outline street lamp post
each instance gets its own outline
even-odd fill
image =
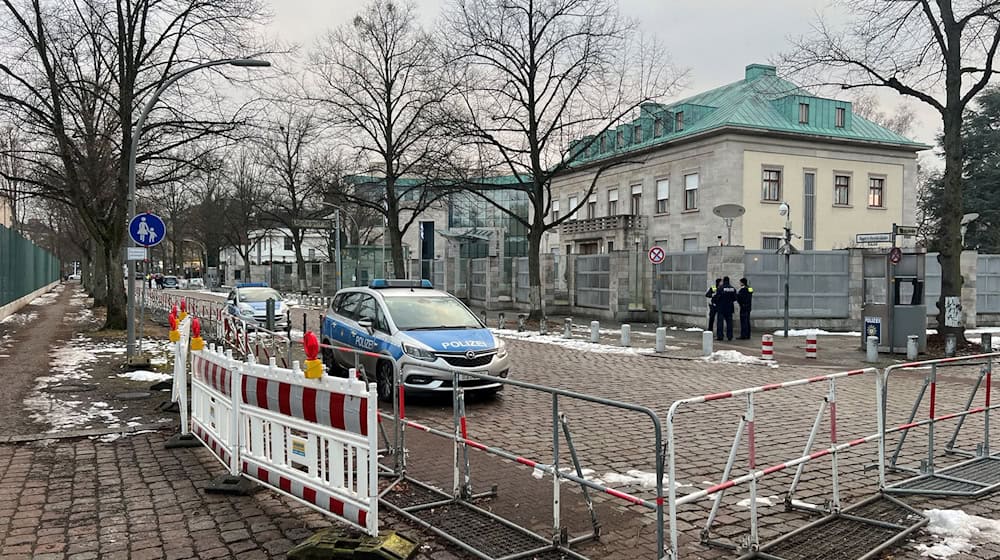
[[[790,257],[792,250],[791,240],[792,238],[790,211],[790,207],[787,202],[783,201],[779,207],[779,215],[786,218],[784,226],[784,237],[785,243],[782,249],[785,256],[785,271],[784,294],[784,333],[783,331],[784,338],[788,338],[789,334],[789,306],[790,290],[789,286],[790,272]]]
[[[335,209],[336,250],[337,288],[338,292],[342,287],[342,263],[340,239],[341,217],[342,209],[345,216],[352,221],[360,234],[361,229],[358,222],[350,213],[339,206],[325,201],[321,201],[320,205],[328,206]],[[356,284],[357,276],[357,268],[360,264],[360,247],[356,244],[356,258],[354,280]]]
[[[205,68],[221,65],[229,65],[241,67],[265,67],[270,66],[270,62],[256,59],[226,59],[202,63],[183,70],[174,75],[163,83],[152,95],[145,105],[133,129],[129,154],[128,169],[128,217],[130,218],[136,214],[135,192],[136,188],[136,175],[135,170],[139,140],[145,120],[163,91],[181,78],[192,72]],[[128,265],[129,275],[127,286],[127,360],[132,363],[135,347],[135,284],[136,270],[135,261],[127,261]],[[137,246],[133,240],[131,246]]]

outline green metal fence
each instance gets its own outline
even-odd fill
[[[12,230],[0,225],[0,306],[4,306],[53,282],[58,281],[61,271],[59,261],[50,253],[38,247]]]

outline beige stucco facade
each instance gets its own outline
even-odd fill
[[[11,206],[8,199],[4,196],[0,196],[0,225],[2,225],[9,228],[13,222]]]

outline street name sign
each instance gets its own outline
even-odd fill
[[[126,247],[126,259],[129,261],[141,261],[146,260],[147,256],[147,249],[144,247]]]
[[[864,233],[856,234],[856,243],[860,244],[869,243],[888,243],[892,241],[892,235],[891,231],[886,233]]]

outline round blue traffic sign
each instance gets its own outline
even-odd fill
[[[159,216],[148,212],[138,214],[131,219],[128,226],[129,235],[136,244],[147,247],[151,247],[157,245],[162,242],[166,234],[165,224]]]

